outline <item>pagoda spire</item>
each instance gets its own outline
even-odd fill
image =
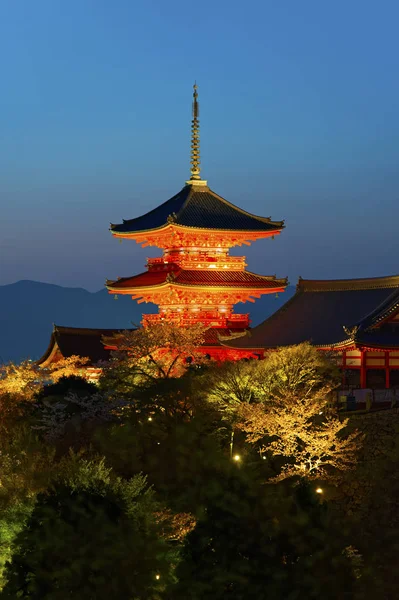
[[[202,180],[200,174],[200,146],[199,123],[199,112],[198,91],[198,87],[196,83],[194,83],[193,90],[192,116],[191,135],[191,178],[185,183],[188,185],[207,185],[207,181]]]

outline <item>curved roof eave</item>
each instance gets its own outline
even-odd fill
[[[284,227],[284,221],[272,221],[270,217],[265,218],[248,212],[233,204],[206,187],[199,189],[191,185],[185,187],[178,193],[165,202],[145,214],[133,219],[125,220],[119,224],[111,224],[110,231],[115,234],[142,234],[146,232],[160,230],[170,222],[183,227],[224,231],[262,231],[262,226],[265,226],[265,231],[281,231]],[[226,228],[214,226],[214,216],[220,219],[231,220],[237,220],[241,216],[246,220],[252,221],[258,225],[241,227],[234,225]],[[203,226],[191,225],[180,221],[185,220],[192,221],[209,221]],[[145,228],[140,222],[145,223]]]

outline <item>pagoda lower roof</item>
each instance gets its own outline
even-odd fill
[[[259,275],[246,271],[226,271],[209,269],[205,270],[187,270],[182,269],[173,271],[147,271],[138,275],[119,279],[115,281],[108,280],[106,284],[108,288],[113,291],[143,288],[149,288],[173,284],[179,286],[235,288],[241,288],[278,289],[285,288],[287,284],[287,279],[278,279],[274,276],[267,276]]]
[[[272,221],[271,219],[254,215],[232,204],[205,186],[186,185],[180,192],[156,208],[139,217],[124,221],[120,224],[111,224],[110,230],[116,234],[121,233],[132,234],[162,228],[171,222],[185,227],[218,230],[258,232],[279,231],[284,227],[284,221]]]
[[[247,335],[231,342],[226,342],[227,346],[237,348],[273,348],[298,344],[307,341],[320,348],[354,345],[369,347],[399,347],[399,328],[388,328],[380,325],[399,310],[399,276],[391,276],[376,278],[344,280],[299,280],[296,293],[292,298],[275,313],[255,328]]]

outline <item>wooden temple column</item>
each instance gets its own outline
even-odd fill
[[[366,353],[362,348],[361,353],[361,357],[360,378],[360,385],[361,389],[365,389],[366,387],[366,372],[367,374],[366,367]]]
[[[385,388],[388,389],[390,388],[390,378],[389,359],[389,351],[386,351],[385,354]]]
[[[342,355],[342,368],[341,372],[342,376],[342,387],[343,391],[345,389],[346,381],[346,352],[347,351],[343,350]]]

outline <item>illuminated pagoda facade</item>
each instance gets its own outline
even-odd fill
[[[158,207],[139,217],[124,221],[120,224],[111,224],[112,235],[116,238],[134,240],[144,247],[155,246],[162,250],[161,257],[147,259],[146,271],[140,274],[106,281],[108,292],[115,295],[126,294],[139,303],[153,303],[159,306],[158,314],[143,314],[142,326],[164,322],[172,322],[184,327],[199,323],[209,328],[203,350],[213,356],[230,353],[219,345],[219,339],[245,332],[250,322],[249,313],[234,313],[234,305],[240,302],[253,302],[262,295],[284,292],[288,280],[253,273],[246,270],[245,257],[230,256],[229,252],[231,248],[244,245],[248,246],[254,241],[279,235],[284,226],[283,222],[253,215],[233,205],[211,190],[200,174],[199,113],[197,86],[194,85],[191,151],[191,176],[181,191]]]

